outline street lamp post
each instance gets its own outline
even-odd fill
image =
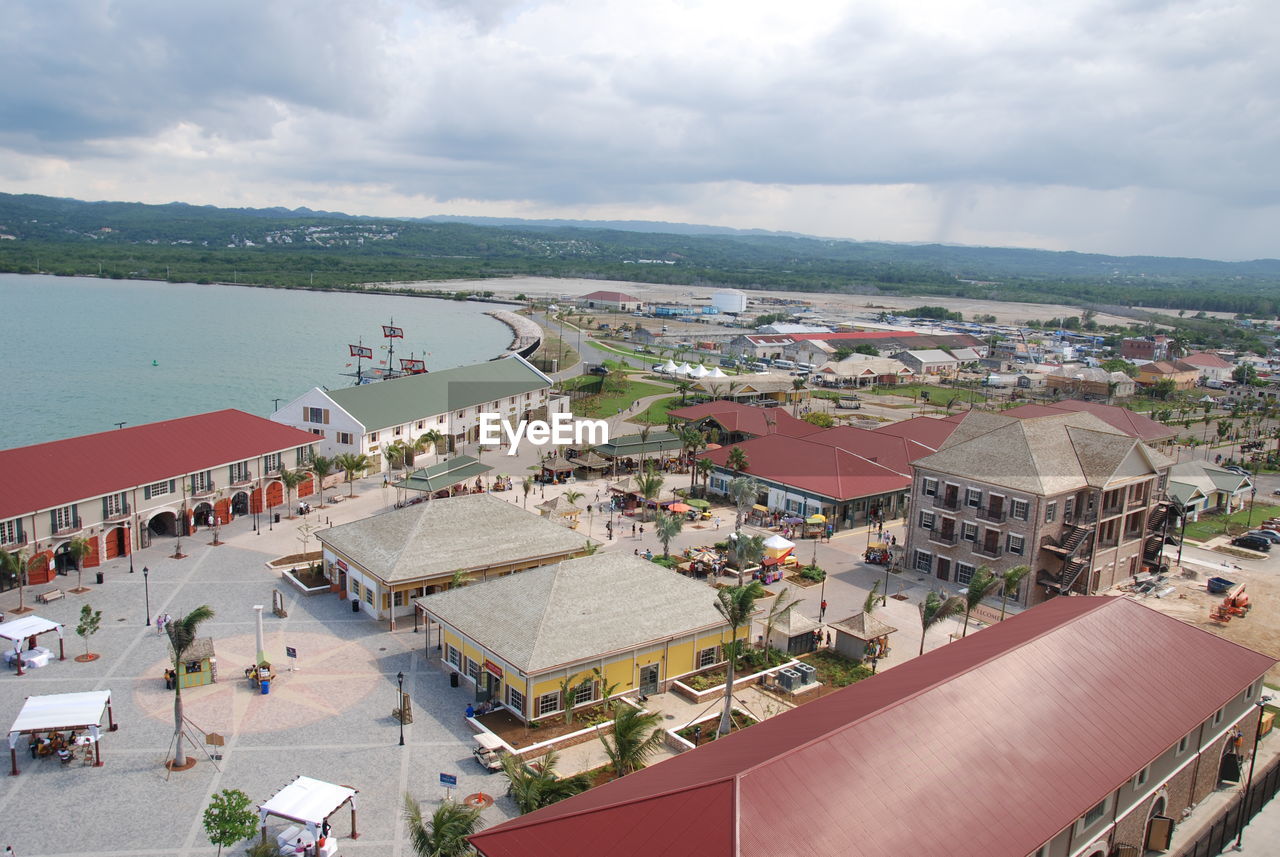
[[[151,626],[151,621],[149,603],[149,568],[145,566],[142,571],[144,579],[144,592],[146,612],[146,626]]]
[[[1243,831],[1248,821],[1247,817],[1249,800],[1251,796],[1253,777],[1261,728],[1261,723],[1266,704],[1273,698],[1269,696],[1263,696],[1254,703],[1258,709],[1258,721],[1256,725],[1252,752],[1249,769],[1239,815],[1239,828],[1234,850],[1240,851],[1243,835]]]
[[[399,720],[400,724],[399,739],[399,746],[405,746],[404,727],[405,711],[403,689],[404,674],[402,671],[397,674],[399,693]]]

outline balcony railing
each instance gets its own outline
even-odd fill
[[[976,516],[982,520],[994,523],[1003,523],[1009,515],[1006,507],[1002,507],[998,509],[994,510],[990,507],[980,507],[975,510]]]
[[[55,527],[52,535],[59,536],[73,533],[82,529],[81,521],[77,516],[71,521],[59,527]]]
[[[232,479],[231,484],[232,487],[244,487],[253,483],[255,478],[250,474],[245,474],[243,475],[239,475]]]
[[[111,511],[104,517],[104,521],[109,522],[114,522],[126,519],[131,515],[131,508],[126,504],[120,510]]]
[[[955,530],[945,531],[938,529],[931,529],[929,532],[929,539],[935,542],[952,545],[956,543],[958,536],[958,531]]]
[[[216,490],[216,483],[210,482],[204,485],[192,485],[190,495],[193,499],[207,496],[214,494]]]
[[[25,533],[22,533],[16,541],[0,543],[0,548],[7,551],[15,549],[27,544],[28,541]]]
[[[933,498],[932,505],[935,507],[953,511],[958,510],[960,501],[958,495],[954,495],[949,497],[943,494],[936,494]]]
[[[999,558],[1003,552],[1002,548],[998,545],[987,545],[983,543],[975,543],[973,546],[973,553],[992,558]]]

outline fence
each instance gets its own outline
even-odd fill
[[[1247,824],[1270,800],[1280,789],[1280,757],[1270,763],[1262,772],[1255,774],[1254,784],[1248,795],[1248,807],[1244,806],[1243,795],[1233,801],[1202,835],[1193,843],[1187,845],[1178,853],[1178,857],[1216,857],[1228,847],[1237,835],[1242,824]]]

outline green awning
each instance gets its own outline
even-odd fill
[[[683,501],[689,506],[700,509],[708,509],[711,505],[708,500],[695,498],[688,498]]]
[[[447,489],[491,471],[492,467],[472,457],[463,455],[416,470],[394,483],[395,487],[414,491],[435,492]]]
[[[610,442],[594,447],[595,452],[608,457],[635,457],[641,454],[678,450],[682,449],[682,440],[668,431],[651,432],[646,442],[638,433],[615,437]]]

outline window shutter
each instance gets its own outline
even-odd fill
[[[169,483],[169,493],[176,493],[176,479],[171,479]]]
[[[17,520],[17,537],[19,543],[25,543],[26,539],[21,518]]]
[[[143,494],[144,496],[144,500],[148,500],[151,499],[151,487],[151,485],[144,486]]]
[[[327,425],[330,421],[330,409],[323,409],[323,423]]]
[[[57,514],[56,510],[50,511],[50,524],[51,532],[56,532],[58,528],[57,521]]]
[[[102,501],[102,517],[105,521],[108,517],[108,497],[103,497],[101,503]]]
[[[309,422],[310,412],[310,408],[307,406],[302,406],[302,422]]]

